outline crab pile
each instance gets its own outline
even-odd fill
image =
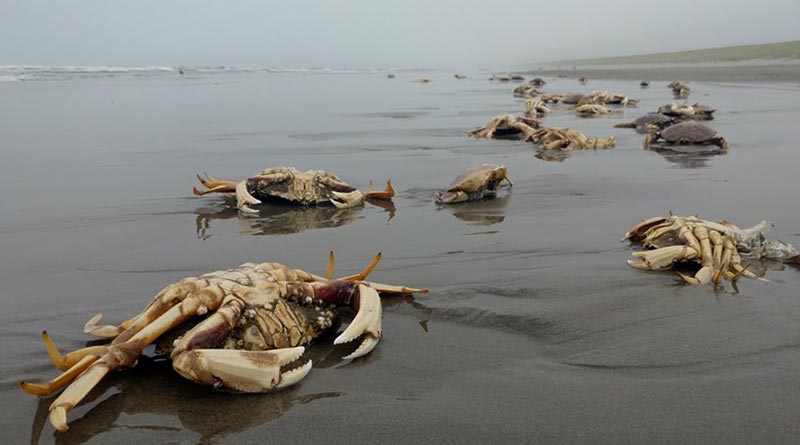
[[[470,135],[477,138],[500,139],[511,139],[524,141],[528,141],[535,130],[539,126],[539,122],[534,118],[517,116],[510,114],[506,114],[493,117],[484,127],[478,128],[470,131]]]
[[[604,105],[597,103],[585,103],[575,107],[573,110],[576,114],[581,117],[586,117],[606,115],[614,114],[616,112],[610,109]]]
[[[792,246],[777,240],[769,240],[763,235],[773,227],[772,223],[764,221],[750,228],[742,229],[726,221],[714,222],[691,216],[687,217],[672,215],[668,217],[656,217],[645,220],[630,229],[623,238],[639,242],[646,250],[634,252],[635,260],[628,260],[629,265],[637,269],[654,271],[699,268],[692,274],[675,271],[682,281],[691,284],[704,284],[713,283],[717,286],[724,279],[735,283],[742,276],[758,280],[765,281],[765,279],[748,270],[749,265],[743,265],[743,260],[749,261],[763,259],[795,262],[800,257],[800,253]]]
[[[534,131],[530,140],[547,150],[560,150],[564,151],[578,149],[601,149],[610,148],[615,146],[616,140],[613,136],[605,138],[589,138],[579,131],[573,129],[553,127],[555,128],[544,128]]]

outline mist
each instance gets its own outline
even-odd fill
[[[381,2],[314,0],[285,2],[252,0],[229,2],[205,0],[110,2],[103,0],[60,1],[24,0],[3,0],[0,18],[0,64],[93,65],[199,65],[470,68],[519,67],[554,60],[647,53],[800,39],[800,2],[793,0],[772,0],[743,4],[722,0],[703,1],[675,0],[662,3],[637,0],[590,2],[572,0],[555,2],[481,1],[464,0]]]

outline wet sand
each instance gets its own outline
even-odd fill
[[[631,66],[619,65],[615,67],[603,66],[580,66],[573,68],[545,68],[541,70],[531,71],[530,75],[562,76],[568,78],[578,78],[585,75],[591,79],[644,80],[669,82],[674,80],[687,81],[722,82],[769,82],[792,83],[796,88],[800,80],[800,63],[789,63],[771,64],[766,62],[751,64],[675,64]]]
[[[203,443],[416,442],[673,443],[677,442],[796,443],[800,440],[800,329],[799,270],[769,270],[770,283],[740,281],[738,291],[676,285],[673,274],[635,272],[625,264],[633,248],[618,241],[623,232],[643,218],[672,211],[751,225],[767,218],[777,223],[771,236],[800,245],[800,213],[797,208],[797,120],[800,115],[800,90],[784,83],[728,84],[693,82],[691,99],[719,109],[711,124],[732,143],[728,154],[684,157],[642,150],[642,135],[612,126],[673,100],[663,81],[641,90],[637,82],[592,80],[584,87],[571,79],[547,79],[546,91],[610,90],[641,99],[639,106],[613,118],[579,119],[562,109],[545,118],[547,125],[576,127],[591,136],[617,136],[616,149],[572,153],[552,163],[539,159],[531,143],[471,140],[464,133],[499,113],[521,111],[524,101],[511,97],[512,84],[489,83],[481,73],[459,82],[449,73],[424,73],[434,81],[420,86],[408,73],[390,81],[383,75],[236,74],[192,77],[110,78],[0,84],[2,135],[3,210],[0,214],[0,421],[7,443]],[[57,435],[45,420],[50,398],[37,399],[18,389],[22,379],[44,380],[55,376],[39,336],[46,328],[65,351],[86,345],[82,324],[100,310],[108,321],[120,321],[139,311],[159,288],[184,277],[252,261],[274,260],[321,274],[330,249],[336,250],[338,274],[359,270],[379,250],[385,257],[372,277],[377,281],[428,287],[431,293],[384,301],[383,339],[370,356],[350,363],[340,361],[353,347],[332,347],[332,334],[309,348],[316,367],[299,386],[269,395],[217,394],[183,380],[165,363],[145,359],[134,369],[112,374],[70,417],[72,431]],[[259,218],[241,218],[214,199],[190,196],[195,174],[206,169],[221,178],[238,178],[275,164],[330,170],[361,189],[391,177],[397,191],[394,215],[371,204],[354,210],[270,208]],[[437,209],[431,195],[464,169],[483,162],[506,163],[516,186],[494,200]]]

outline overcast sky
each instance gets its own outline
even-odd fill
[[[461,0],[338,1],[334,0],[225,0],[129,0],[0,0],[0,64],[93,65],[196,65],[468,68],[531,65],[544,61],[655,52],[800,39],[800,0],[764,0],[745,2],[734,0],[549,0],[545,1]]]

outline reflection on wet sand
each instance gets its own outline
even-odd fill
[[[383,199],[379,199],[365,198],[368,203],[374,206],[378,207],[382,209],[389,214],[387,221],[391,221],[396,214],[396,208],[392,200]]]
[[[183,379],[174,372],[169,360],[156,360],[143,356],[136,367],[103,382],[96,390],[91,392],[86,402],[94,403],[112,388],[118,391],[95,405],[91,414],[72,421],[69,432],[54,434],[55,442],[59,444],[76,444],[88,442],[97,436],[116,429],[131,430],[156,430],[168,436],[171,431],[176,433],[186,429],[198,433],[197,443],[207,443],[213,439],[268,423],[277,419],[295,407],[323,398],[339,397],[341,393],[333,392],[299,395],[300,387],[294,387],[268,394],[244,394],[211,393],[208,389],[193,384]],[[58,395],[40,398],[31,433],[31,444],[39,443],[48,417],[49,406]],[[178,426],[174,421],[174,417],[180,422]]]
[[[492,199],[487,199],[479,201],[466,202],[448,206],[436,206],[440,208],[447,208],[455,217],[472,225],[491,225],[503,222],[505,218],[505,208],[510,197],[510,189],[508,194]]]
[[[534,156],[538,159],[548,162],[562,162],[569,158],[570,154],[566,151],[558,150],[551,150],[541,149],[536,152]]]
[[[674,145],[660,144],[650,146],[648,150],[656,152],[669,162],[678,164],[679,168],[684,168],[691,169],[708,167],[707,162],[713,157],[726,154],[726,152],[713,145]]]
[[[359,217],[362,207],[355,207],[342,209],[331,206],[306,207],[278,204],[273,204],[262,206],[258,214],[241,214],[237,208],[223,204],[211,207],[203,207],[196,210],[196,229],[198,238],[205,239],[212,235],[208,233],[211,221],[238,218],[240,225],[240,234],[251,236],[286,234],[292,234],[308,230],[337,227],[352,223]],[[390,211],[390,219],[395,214]]]

